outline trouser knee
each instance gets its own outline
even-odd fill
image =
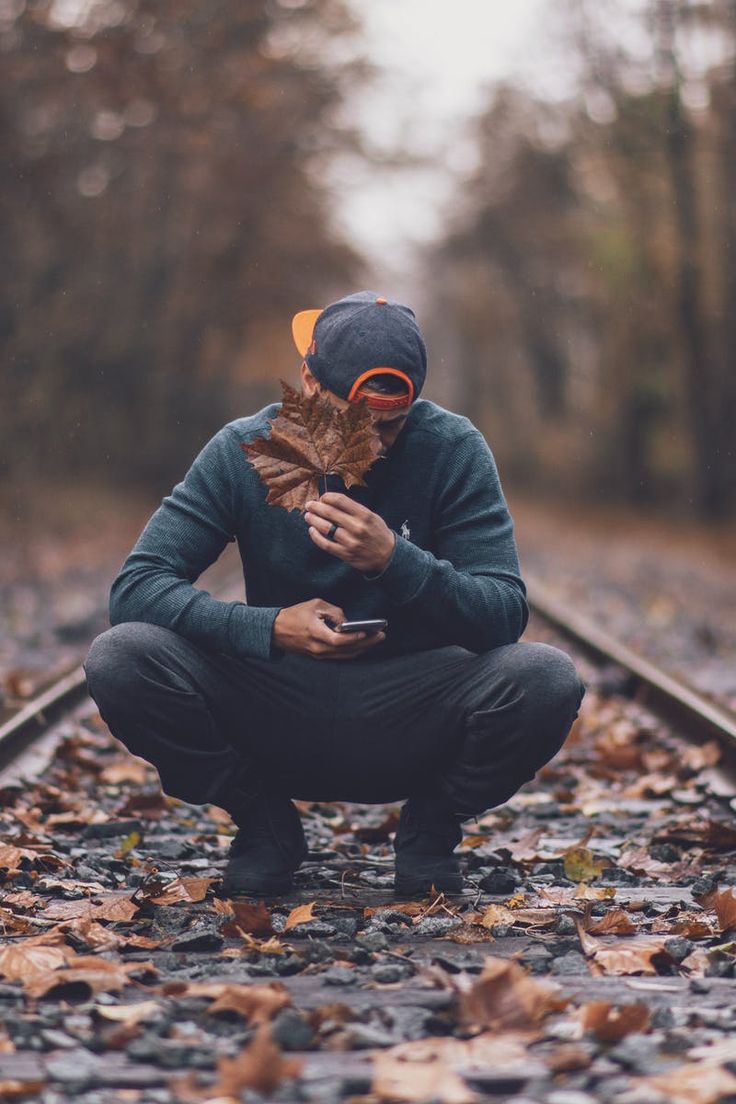
[[[162,628],[142,622],[125,622],[114,626],[100,634],[93,640],[83,664],[89,690],[95,701],[133,692],[140,679],[142,666],[154,656],[161,643]]]

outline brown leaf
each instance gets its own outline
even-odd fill
[[[402,1043],[377,1053],[374,1061],[371,1100],[409,1102],[440,1101],[444,1104],[475,1104],[480,1098],[465,1082],[461,1074],[472,1074],[473,1070],[482,1070],[526,1071],[528,1064],[527,1040],[521,1036],[506,1034],[500,1037],[485,1033],[466,1040],[449,1037],[437,1037]]]
[[[162,892],[148,899],[155,905],[170,905],[181,902],[192,903],[204,900],[208,889],[215,878],[197,877],[181,877],[168,884]]]
[[[125,965],[95,956],[76,956],[68,967],[52,970],[26,984],[26,991],[30,997],[38,998],[46,995],[55,989],[69,985],[87,987],[91,993],[118,991],[127,984],[127,972],[141,968],[141,964],[137,962]]]
[[[486,956],[481,974],[466,989],[459,991],[458,1016],[462,1023],[471,1023],[498,1030],[525,1030],[535,1027],[548,1015],[565,1007],[568,1001],[561,997],[559,986],[537,981],[518,963],[492,956]]]
[[[162,1009],[158,1002],[150,1000],[145,1000],[133,1004],[121,1005],[98,1005],[94,1008],[97,1015],[105,1019],[129,1025],[136,1025],[143,1022],[153,1021],[160,1017]]]
[[[317,903],[318,902],[314,901],[294,908],[289,914],[284,925],[283,931],[287,931],[299,925],[314,920],[313,913]]]
[[[616,940],[609,943],[603,943],[587,932],[584,925],[579,918],[574,918],[583,953],[592,960],[591,969],[594,974],[615,975],[644,974],[653,975],[658,973],[652,960],[659,955],[669,958],[664,950],[664,939],[659,940],[647,939]]]
[[[0,950],[0,974],[10,981],[19,981],[26,985],[46,976],[49,972],[64,966],[76,956],[70,948],[64,946],[39,944],[30,939],[18,944],[11,945]]]
[[[591,1031],[600,1042],[615,1042],[632,1033],[647,1032],[650,1024],[650,1010],[645,1003],[639,1002],[617,1007],[606,1001],[593,1001],[582,1005],[578,1013],[585,1031]]]
[[[703,908],[713,910],[716,914],[721,933],[736,928],[736,898],[733,888],[723,889],[724,890],[715,889],[708,894],[698,899]]]
[[[291,510],[305,510],[307,500],[319,498],[325,487],[320,487],[320,477],[333,472],[341,476],[347,488],[356,485],[366,486],[363,475],[382,452],[382,445],[365,400],[350,403],[347,409],[339,411],[320,390],[308,397],[282,380],[282,406],[275,419],[270,421],[271,430],[270,437],[259,437],[248,443],[241,443],[241,448],[264,484],[268,487],[267,502]]]
[[[208,1091],[210,1099],[218,1097],[232,1097],[239,1100],[241,1089],[252,1088],[264,1093],[271,1093],[285,1080],[298,1077],[303,1065],[302,1059],[284,1058],[279,1047],[272,1038],[269,1024],[263,1023],[250,1043],[235,1059],[220,1057],[217,1064],[218,1079]]]
[[[276,1012],[291,1004],[291,998],[285,987],[277,982],[272,984],[256,985],[225,985],[213,1004],[207,1010],[212,1014],[229,1011],[234,1012],[243,1017],[248,1024],[256,1024],[271,1019]]]
[[[88,917],[95,920],[104,920],[114,922],[128,922],[137,914],[139,906],[132,901],[130,897],[125,894],[112,893],[96,896],[92,899],[65,901],[52,901],[44,911],[43,916],[48,919],[57,920],[66,920],[78,917]]]
[[[736,1076],[722,1068],[697,1062],[683,1065],[666,1073],[644,1078],[640,1084],[649,1086],[664,1094],[669,1101],[685,1104],[715,1104],[723,1098],[736,1094]]]
[[[627,935],[634,934],[639,930],[631,918],[622,908],[610,909],[602,918],[587,924],[587,931],[593,934],[602,935]]]
[[[127,754],[106,765],[99,776],[101,782],[112,785],[116,785],[123,782],[131,782],[141,784],[151,781],[155,778],[155,770],[144,760],[132,755]]]
[[[270,913],[263,900],[254,904],[243,901],[234,900],[229,902],[232,912],[233,922],[232,926],[238,935],[244,933],[257,936],[269,936],[275,934]]]

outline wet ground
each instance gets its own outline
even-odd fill
[[[556,760],[506,805],[466,824],[462,853],[467,887],[463,897],[400,901],[393,896],[392,840],[399,807],[298,803],[311,849],[292,896],[272,901],[222,899],[219,878],[234,827],[222,810],[189,806],[162,796],[153,770],[114,742],[90,702],[62,726],[62,741],[40,779],[6,778],[2,790],[0,1001],[5,1026],[0,1037],[0,1098],[33,1099],[43,1104],[196,1101],[445,1102],[512,1101],[516,1104],[590,1104],[594,1101],[716,1101],[736,1095],[736,821],[736,785],[715,744],[690,745],[637,703],[618,697],[612,671],[601,674],[577,656],[588,691],[568,742]],[[559,641],[532,624],[531,638]]]

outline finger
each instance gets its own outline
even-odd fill
[[[328,619],[336,624],[340,623],[346,619],[345,614],[342,608],[327,602],[321,601],[319,605],[314,611],[320,620]]]
[[[369,513],[368,508],[343,493],[335,492],[324,492],[317,501],[321,504],[330,506],[343,512],[344,513],[358,517],[362,514]]]
[[[327,518],[310,514],[307,519],[311,526],[326,538],[336,542],[341,534],[347,532],[346,526],[338,526],[333,538],[328,538],[327,535],[334,523]]]
[[[317,546],[329,552],[338,558],[345,560],[347,557],[347,551],[341,548],[336,540],[329,540],[314,526],[310,526],[308,531],[311,538]]]
[[[332,629],[320,618],[314,628],[312,634],[313,638],[318,641],[340,649],[353,646],[358,640],[362,640],[366,635],[366,633],[356,631],[344,633]],[[340,620],[345,620],[341,616]]]
[[[353,502],[345,496],[335,494],[333,498],[341,501],[325,500],[325,496],[318,500],[311,500],[306,504],[305,513],[305,520],[309,523],[312,516],[319,516],[343,525],[347,528],[352,528],[365,519],[371,512],[361,505]],[[356,510],[347,509],[345,504],[357,506]]]

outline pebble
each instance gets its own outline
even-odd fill
[[[375,931],[364,934],[360,937],[360,941],[364,949],[373,952],[383,951],[389,948],[389,943],[385,935],[382,932]]]
[[[370,973],[374,980],[383,984],[390,984],[398,982],[406,975],[406,971],[401,968],[399,964],[385,964],[381,963],[370,968]]]
[[[582,954],[575,952],[569,952],[557,958],[553,961],[550,971],[553,975],[567,976],[589,976],[589,971],[587,963]]]
[[[314,1033],[310,1025],[296,1009],[290,1008],[285,1008],[278,1013],[272,1022],[271,1029],[272,1038],[285,1050],[294,1051],[301,1051],[309,1049],[313,1045],[315,1038]]]
[[[345,967],[335,966],[329,968],[319,975],[321,981],[325,984],[335,986],[349,986],[356,983],[359,976],[355,970]]]
[[[513,893],[521,883],[521,877],[513,869],[506,867],[494,868],[480,879],[479,886],[483,891],[491,894],[504,895]]]

